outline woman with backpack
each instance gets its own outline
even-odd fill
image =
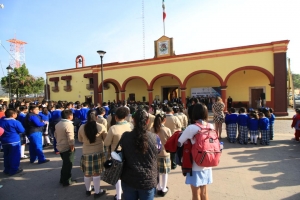
[[[198,166],[193,160],[192,169],[192,173],[186,175],[186,182],[184,183],[191,185],[192,195],[192,200],[207,200],[208,198],[207,188],[206,186],[207,184],[211,184],[213,182],[212,173],[212,168],[210,167],[202,167]],[[194,104],[194,108],[193,108],[191,120],[192,124],[187,127],[183,132],[179,139],[178,140],[178,146],[182,146],[187,140],[190,140],[192,144],[195,144],[194,136],[202,129],[195,123],[205,126],[210,126],[211,129],[214,129],[213,125],[207,123],[208,115],[207,107],[205,105],[201,103],[196,103],[198,104]]]

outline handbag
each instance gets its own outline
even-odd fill
[[[102,176],[102,180],[107,183],[111,185],[115,185],[117,183],[121,176],[123,168],[124,160],[120,161],[113,158],[111,158],[105,162],[107,166]],[[115,152],[116,152],[119,146],[122,139],[123,138],[121,138],[114,151]]]

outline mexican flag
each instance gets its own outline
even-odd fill
[[[166,16],[165,7],[164,0],[162,0],[162,4],[163,12],[163,22],[165,20]]]

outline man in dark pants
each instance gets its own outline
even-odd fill
[[[74,137],[74,128],[72,120],[73,119],[73,115],[72,110],[65,110],[61,112],[61,121],[56,124],[55,127],[55,136],[57,143],[57,148],[60,153],[63,162],[61,172],[60,183],[64,186],[68,186],[73,184],[77,181],[73,181],[71,172],[74,160],[74,156],[75,150],[74,146],[75,142]]]

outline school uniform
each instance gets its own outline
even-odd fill
[[[248,118],[249,118],[247,114],[243,113],[242,113],[238,115],[237,121],[239,129],[239,143],[242,144],[247,144],[248,142]]]
[[[265,117],[261,118],[259,120],[259,128],[261,132],[261,144],[264,145],[269,145],[269,139],[270,141],[269,134],[269,119]]]
[[[25,119],[24,125],[25,123],[26,127],[26,134],[30,142],[29,147],[30,159],[30,163],[34,163],[37,159],[39,164],[43,163],[46,161],[45,157],[43,153],[42,144],[42,133],[45,123],[42,122],[40,116],[32,113],[28,113]]]
[[[255,143],[256,145],[257,141],[257,138],[259,133],[258,128],[259,130],[259,123],[258,125],[259,120],[254,118],[250,118],[248,121],[248,127],[250,134],[251,142]]]
[[[226,128],[227,134],[228,139],[230,143],[232,143],[236,142],[237,128],[237,126],[238,114],[234,113],[230,114],[227,114],[225,117]]]
[[[26,116],[26,114],[22,112],[20,112],[16,119],[17,120],[20,122],[21,122],[22,126],[25,127],[24,125],[24,121]],[[25,131],[22,133],[20,133],[20,139],[21,145],[26,144],[28,140],[26,136]]]
[[[20,138],[19,134],[25,132],[24,128],[20,122],[12,118],[5,118],[0,120],[0,127],[4,128],[4,132],[3,134],[0,138],[4,154],[3,156],[4,158],[4,171],[2,171],[6,174],[13,175],[17,173],[20,169],[19,168],[20,164],[21,150]]]
[[[272,112],[271,115],[269,119],[269,134],[270,140],[273,140],[274,134],[274,126],[275,116]]]
[[[150,131],[153,126],[155,118],[155,116],[149,113],[149,123],[147,125],[147,131]]]
[[[110,108],[107,106],[103,106],[104,110],[105,108],[105,113],[104,118],[108,118],[107,117],[109,114]]]
[[[84,108],[81,108],[80,112],[80,116],[81,124],[85,124],[87,121],[87,114],[90,109],[86,107],[82,107]]]
[[[178,115],[181,116],[182,120],[182,128],[185,129],[188,125],[188,120],[186,114],[185,114],[181,112],[179,112]]]
[[[49,111],[48,114],[45,114],[41,112],[39,112],[39,116],[41,117],[42,121],[48,122],[48,124],[47,122],[43,128],[43,136],[45,136],[47,138],[46,140],[49,140],[45,142],[44,138],[45,139],[44,137],[43,138],[43,145],[46,145],[44,144],[49,143],[50,145],[50,141],[48,135],[49,137],[49,123],[51,118],[51,114]]]
[[[107,121],[102,115],[98,115],[97,118],[97,123],[104,125],[104,126],[107,130]]]
[[[166,114],[166,121],[164,125],[166,125],[164,126],[170,129],[172,135],[177,131],[181,131],[182,126],[181,123],[177,117],[172,115],[173,114]],[[176,153],[171,153],[171,157],[170,155],[171,161],[171,169],[175,169],[177,165],[176,162]]]
[[[51,132],[54,133],[55,131],[55,126],[61,119],[61,114],[62,110],[61,109],[58,109],[54,110],[51,114],[50,124]],[[57,153],[59,152],[56,147],[56,143],[57,144],[55,136],[53,138],[53,148],[56,154]]]
[[[61,170],[60,183],[61,183],[65,186],[70,185],[72,181],[71,179],[72,175],[71,172],[73,165],[74,159],[74,155],[75,151],[71,151],[70,146],[75,144],[74,133],[74,127],[72,121],[65,119],[63,119],[55,125],[55,137],[57,140],[57,149],[59,150],[62,161],[63,161]]]
[[[291,127],[295,128],[295,140],[298,141],[299,141],[300,135],[300,114],[297,114],[293,116],[293,121]]]

